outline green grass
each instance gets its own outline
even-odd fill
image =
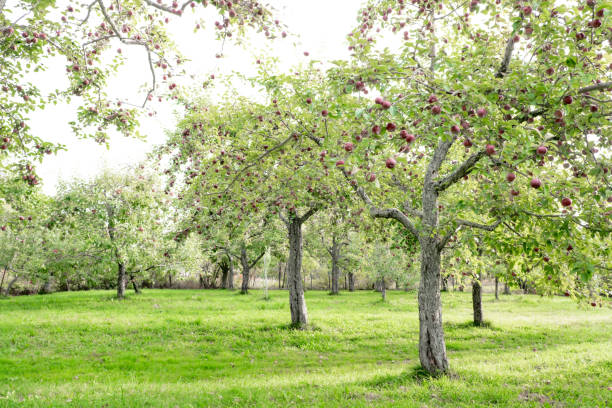
[[[212,407],[225,406],[290,407],[356,407],[375,406],[398,407],[607,407],[612,405],[612,310],[582,308],[568,299],[512,295],[497,302],[485,295],[484,308],[489,327],[471,327],[471,299],[469,293],[443,294],[447,348],[453,376],[429,379],[419,371],[417,306],[415,293],[389,292],[386,304],[379,301],[379,293],[361,292],[329,296],[324,292],[307,292],[306,297],[313,330],[288,330],[288,294],[284,291],[274,291],[267,302],[257,290],[247,296],[225,291],[195,291],[145,290],[144,294],[117,301],[109,290],[0,299],[0,407]]]

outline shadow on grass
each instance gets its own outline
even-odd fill
[[[461,323],[443,322],[444,330],[467,329],[479,329],[477,328],[485,329],[489,329],[495,331],[502,331],[502,329],[495,327],[490,321],[484,320],[481,325],[476,325],[473,321],[469,321]]]
[[[451,372],[446,374],[442,373],[430,373],[424,369],[421,365],[416,365],[408,370],[397,375],[385,375],[379,376],[364,382],[361,384],[369,388],[382,389],[397,388],[397,387],[416,384],[421,385],[425,380],[440,378],[446,376],[453,379],[458,378],[457,375]]]

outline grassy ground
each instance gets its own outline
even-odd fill
[[[569,299],[513,295],[496,302],[490,295],[484,298],[485,317],[492,326],[478,329],[470,325],[471,301],[469,292],[443,295],[445,328],[452,376],[434,379],[422,376],[418,369],[417,336],[418,326],[415,293],[391,292],[384,304],[374,292],[343,293],[335,298],[323,292],[307,292],[307,302],[314,329],[305,332],[286,329],[289,317],[287,292],[271,292],[272,299],[264,302],[261,291],[243,297],[235,292],[150,290],[119,303],[108,290],[0,299],[0,407],[193,407],[248,406],[360,407],[369,406],[406,407],[607,407],[612,406],[612,310],[580,308]]]

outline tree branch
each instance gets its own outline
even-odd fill
[[[443,191],[458,181],[458,180],[467,175],[472,171],[476,163],[486,154],[486,150],[481,150],[473,154],[463,163],[454,171],[441,179],[434,182],[434,189],[439,192]]]
[[[598,90],[603,90],[612,88],[612,82],[602,82],[600,83],[584,87],[577,90],[577,93],[585,93]]]
[[[499,78],[503,78],[504,75],[507,71],[513,51],[514,47],[514,35],[511,35],[507,42],[503,60],[498,71],[495,76],[495,77]]]
[[[249,267],[252,268],[255,266],[264,255],[265,254],[265,250],[263,251],[262,251],[260,255],[251,263]]]
[[[375,206],[363,188],[356,185],[357,184],[350,183],[350,179],[347,170],[342,169],[343,174],[352,186],[356,193],[369,208],[370,216],[374,218],[390,218],[398,221],[416,237],[418,237],[418,231],[416,228],[406,215],[396,208],[386,209],[381,209]]]

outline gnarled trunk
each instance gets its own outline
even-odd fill
[[[349,291],[352,292],[355,290],[355,280],[353,272],[348,272]]]
[[[480,326],[483,324],[482,301],[482,289],[480,281],[480,275],[473,280],[472,287],[473,318],[474,324],[476,326]]]
[[[418,294],[420,334],[419,341],[419,356],[422,367],[430,373],[447,372],[449,368],[446,351],[442,321],[441,302],[439,286],[440,274],[440,253],[435,238],[425,237],[421,241],[421,276]]]
[[[118,262],[117,289],[117,298],[121,299],[125,297],[126,277],[125,269],[125,265],[121,262]]]
[[[302,223],[298,219],[292,218],[287,225],[288,229],[289,247],[289,256],[287,264],[287,284],[289,291],[289,299],[292,325],[296,327],[302,327],[308,324],[307,310],[304,295],[304,290],[301,277],[302,261]]]
[[[380,282],[380,284],[382,299],[384,301],[386,301],[386,283],[384,277],[383,277]]]

